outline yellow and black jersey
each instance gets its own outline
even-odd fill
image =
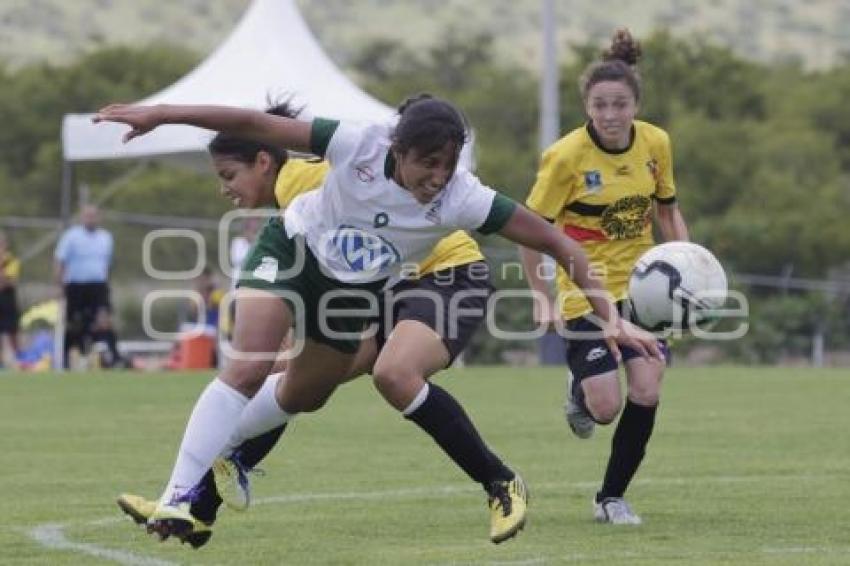
[[[277,177],[275,187],[275,198],[279,207],[284,208],[298,195],[321,186],[329,168],[329,164],[325,161],[318,162],[299,159],[290,159],[282,168]],[[475,240],[465,232],[461,230],[453,233],[440,240],[434,248],[431,254],[418,265],[418,275],[421,276],[436,271],[485,259],[484,258]]]
[[[0,269],[8,280],[14,284],[20,276],[20,261],[10,252],[5,252],[0,258]]]
[[[478,261],[482,261],[484,257],[477,243],[467,232],[459,230],[441,239],[435,246],[431,253],[418,265],[419,276],[445,269]]]
[[[274,192],[278,207],[284,208],[298,195],[321,186],[329,169],[329,164],[325,161],[310,161],[302,159],[289,159],[281,169],[276,180]]]
[[[638,257],[653,244],[651,226],[652,200],[667,204],[674,202],[676,193],[672,170],[672,161],[669,137],[665,131],[646,122],[634,121],[631,144],[621,151],[603,150],[590,124],[573,130],[545,151],[536,181],[526,202],[529,208],[554,222],[559,229],[582,245],[588,255],[593,271],[603,278],[605,286],[616,302],[626,298],[629,275]],[[561,311],[566,319],[573,319],[591,312],[590,304],[564,271],[558,268],[557,287],[565,296]]]

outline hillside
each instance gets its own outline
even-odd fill
[[[850,0],[810,0],[804,3],[791,0],[645,0],[639,3],[620,0],[556,0],[560,46],[605,38],[616,25],[628,25],[638,36],[663,27],[680,36],[697,34],[714,43],[730,46],[743,56],[764,61],[796,59],[810,67],[821,68],[831,65],[843,54],[850,53]],[[247,0],[176,0],[168,3],[155,0],[1,0],[0,5],[0,57],[14,67],[37,61],[66,62],[101,45],[171,42],[206,54],[225,38],[251,1]],[[494,34],[499,55],[535,67],[538,61],[539,29],[538,0],[297,0],[311,27],[334,58],[342,64],[366,41],[379,38],[404,40],[408,45],[428,47],[449,27],[467,35],[484,31]]]

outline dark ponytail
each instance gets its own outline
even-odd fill
[[[278,171],[288,160],[288,153],[285,149],[219,132],[211,141],[208,146],[209,153],[215,156],[225,156],[244,163],[253,164],[256,160],[258,153],[262,151],[268,153],[276,163]],[[289,118],[296,118],[302,111],[304,107],[294,107],[292,94],[276,102],[269,99],[266,113]]]

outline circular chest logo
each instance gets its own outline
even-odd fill
[[[639,195],[632,195],[618,200],[607,207],[603,213],[600,220],[602,228],[611,238],[616,240],[636,238],[642,234],[649,220],[650,198]]]
[[[401,256],[391,243],[382,237],[351,226],[343,225],[337,229],[331,240],[350,269],[357,272],[372,271],[379,271],[399,261]]]

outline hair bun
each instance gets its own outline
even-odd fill
[[[419,93],[411,96],[406,99],[398,106],[397,111],[399,115],[403,114],[409,107],[418,102],[425,100],[429,100],[434,98],[431,94],[427,93]]]
[[[642,53],[639,42],[634,39],[627,28],[618,28],[613,35],[610,48],[603,52],[602,60],[606,61],[619,60],[631,66],[636,65]]]

